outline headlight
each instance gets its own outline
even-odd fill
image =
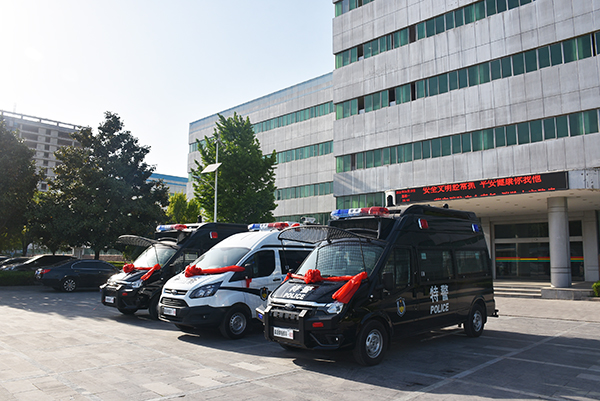
[[[343,309],[345,304],[342,303],[338,301],[325,305],[325,311],[329,314],[337,314],[341,313]]]
[[[202,286],[194,290],[189,294],[190,298],[197,298],[208,297],[214,295],[222,283],[223,282],[216,282],[218,283],[214,283]]]
[[[144,282],[140,279],[136,281],[131,283],[131,287],[134,289],[140,288]]]

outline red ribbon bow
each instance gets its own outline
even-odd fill
[[[225,267],[206,269],[197,268],[196,265],[188,265],[185,269],[185,277],[190,277],[198,275],[213,274],[218,274],[228,272],[238,272],[245,271],[244,267],[234,265]]]
[[[338,282],[343,281],[348,281],[341,288],[332,295],[332,299],[336,300],[342,303],[347,304],[358,289],[362,281],[363,280],[368,278],[367,272],[362,272],[354,276],[336,276],[323,278],[321,275],[319,270],[311,269],[306,272],[305,276],[288,273],[285,280],[292,278],[301,279],[307,284],[309,284],[324,281]]]
[[[123,267],[123,272],[125,273],[129,273],[135,271],[133,270],[148,271],[141,278],[142,281],[146,281],[154,272],[161,269],[161,268],[160,264],[156,264],[152,267],[135,267],[133,263],[132,265],[131,263],[129,264],[125,264]]]

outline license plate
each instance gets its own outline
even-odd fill
[[[175,308],[163,307],[163,314],[165,315],[172,316],[176,316],[176,310]]]
[[[115,297],[113,296],[105,296],[105,302],[108,303],[115,303]]]
[[[284,338],[292,340],[294,339],[294,333],[293,329],[281,328],[277,327],[273,327],[273,335],[276,337]]]

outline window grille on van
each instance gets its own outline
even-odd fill
[[[329,226],[320,226],[316,225],[314,226],[305,226],[290,228],[282,231],[277,238],[280,240],[288,240],[314,244],[321,242],[325,240],[330,241],[341,239],[350,239],[369,240],[372,239],[358,235],[349,231]]]

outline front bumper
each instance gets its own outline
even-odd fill
[[[228,308],[217,308],[206,305],[191,307],[183,299],[166,297],[162,296],[160,300],[159,307],[159,319],[170,323],[197,328],[206,327],[216,327],[220,325]]]
[[[117,308],[121,310],[126,310],[135,311],[141,308],[140,305],[140,301],[138,295],[138,289],[132,289],[120,284],[109,285],[108,283],[100,287],[101,297],[101,301],[103,305]]]
[[[277,306],[269,305],[263,310],[257,307],[257,313],[264,326],[264,335],[267,340],[301,348],[328,350],[335,350],[348,346],[345,324],[341,323],[340,315],[329,315],[317,314],[314,309],[300,309],[291,311]]]

